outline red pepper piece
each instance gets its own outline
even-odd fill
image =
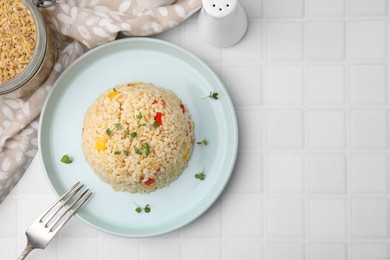
[[[185,113],[185,108],[183,104],[180,104],[180,108],[181,107],[183,113]]]
[[[148,186],[155,184],[155,179],[150,178],[148,179],[143,183]]]
[[[155,121],[160,125],[162,125],[162,118],[163,114],[161,112],[157,112],[154,118]]]
[[[152,104],[157,104],[158,102],[159,101],[155,99]]]

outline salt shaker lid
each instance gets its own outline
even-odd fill
[[[233,12],[237,6],[237,0],[202,0],[202,4],[204,9],[207,14],[212,16],[216,18],[220,18],[228,16],[233,13]]]

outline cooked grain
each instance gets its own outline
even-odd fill
[[[24,70],[31,59],[35,49],[36,43],[36,28],[33,16],[24,3],[19,0],[0,0],[0,80],[0,84],[2,84],[13,79]]]

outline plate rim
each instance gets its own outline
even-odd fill
[[[56,88],[62,80],[73,67],[95,53],[119,44],[146,43],[158,45],[158,46],[163,45],[173,48],[174,52],[186,56],[197,63],[218,83],[225,95],[224,95],[229,109],[229,113],[233,121],[230,128],[232,136],[234,137],[234,142],[232,142],[233,150],[231,153],[231,160],[229,163],[228,171],[225,175],[224,181],[214,193],[211,199],[208,199],[206,204],[199,210],[189,218],[169,228],[145,234],[132,234],[115,232],[101,227],[95,223],[84,218],[78,212],[74,215],[88,225],[93,227],[98,230],[109,234],[124,237],[134,237],[132,238],[150,237],[165,234],[171,232],[189,224],[198,218],[208,210],[209,210],[222,194],[226,187],[230,179],[236,163],[238,151],[239,137],[239,132],[236,112],[233,103],[227,90],[224,84],[212,69],[202,60],[197,56],[184,48],[172,43],[159,39],[143,37],[138,37],[136,38],[128,38],[120,39],[100,45],[83,54],[79,57],[62,72],[56,80],[50,90],[48,95],[45,100],[40,116],[38,132],[38,149],[41,167],[42,167],[45,178],[53,192],[58,198],[61,194],[56,189],[48,174],[43,157],[42,150],[42,131],[44,120],[43,119],[47,111],[51,99],[55,92]],[[210,190],[215,190],[212,185]]]

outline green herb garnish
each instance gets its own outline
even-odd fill
[[[150,213],[151,211],[150,205],[148,204],[143,208],[140,207],[140,206],[133,202],[134,203],[136,207],[135,210],[137,213],[141,213],[143,211],[146,213]]]
[[[208,145],[208,142],[205,136],[204,139],[202,141],[198,141],[197,144],[201,144]]]
[[[146,143],[142,145],[143,149],[144,147],[145,153],[146,158],[148,156],[150,152],[150,148],[148,143]]]
[[[136,117],[138,119],[142,119],[142,114],[137,114]]]
[[[153,127],[156,128],[157,128],[161,125],[156,121],[153,122]]]
[[[117,155],[121,154],[121,151],[115,151],[114,154]]]
[[[203,168],[200,172],[195,174],[195,178],[203,181],[204,180],[205,180],[206,175],[204,174],[205,168],[204,166]]]
[[[138,126],[146,126],[146,123],[141,123],[143,124],[138,124]]]
[[[210,91],[210,94],[207,96],[201,97],[201,99],[209,98],[211,99],[218,100],[218,93],[216,92]]]
[[[128,151],[123,151],[123,153],[126,157],[127,156],[129,155]]]
[[[130,135],[130,134],[127,130],[123,130],[123,133],[127,134],[125,135]]]
[[[137,135],[137,133],[135,132],[133,132],[129,135],[133,138],[135,138]]]
[[[71,158],[66,154],[67,155],[63,155],[60,161],[66,164],[69,164],[73,162],[72,158]]]
[[[106,130],[107,135],[111,135],[115,129],[120,129],[123,127],[118,123],[115,124]]]
[[[138,148],[136,147],[134,147],[134,150],[136,154],[141,155],[142,155],[142,154]]]

